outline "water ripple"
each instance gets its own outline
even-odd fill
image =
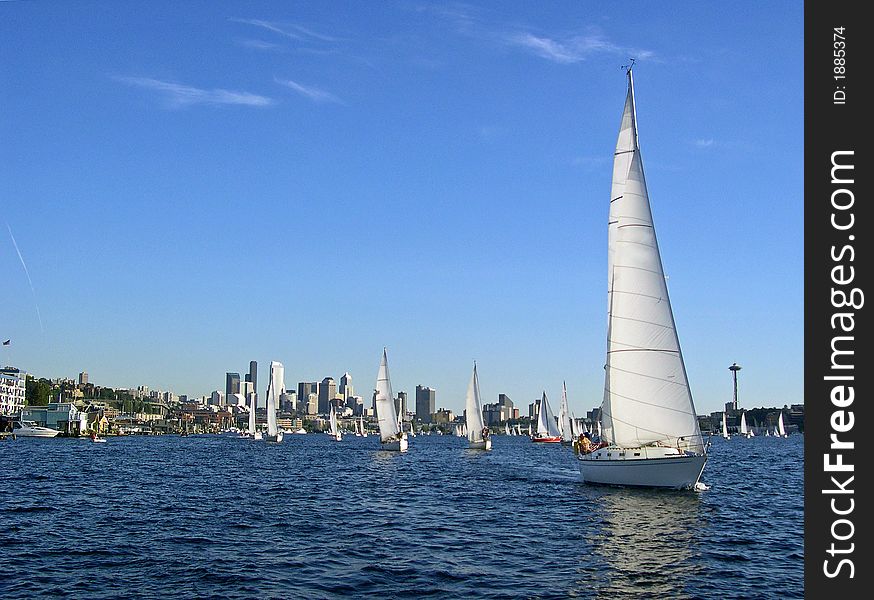
[[[284,444],[273,445],[216,436],[113,438],[101,446],[74,439],[20,440],[3,444],[6,468],[0,471],[0,564],[4,565],[3,597],[176,598],[454,598],[801,598],[803,594],[802,437],[715,440],[704,478],[712,489],[699,493],[593,487],[580,483],[573,456],[566,447],[534,445],[525,438],[497,436],[491,453],[468,451],[462,438],[433,436],[414,438],[407,454],[381,452],[374,436],[333,442],[324,435],[288,436]]]

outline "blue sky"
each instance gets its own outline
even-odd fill
[[[0,2],[0,203],[4,220],[0,253],[4,284],[2,339],[13,339],[0,359],[41,377],[72,377],[85,369],[95,383],[117,387],[145,386],[198,396],[223,388],[225,371],[245,371],[249,360],[284,362],[287,386],[351,372],[357,392],[370,398],[383,346],[387,346],[393,387],[412,394],[417,383],[437,389],[437,404],[460,412],[474,358],[487,402],[506,392],[525,411],[544,389],[557,407],[562,380],[567,380],[570,406],[579,415],[601,402],[605,345],[607,217],[613,152],[625,94],[622,66],[634,55],[640,141],[657,231],[692,389],[699,414],[719,410],[731,397],[730,363],[740,363],[740,404],[749,407],[803,403],[802,3],[796,2],[739,3],[661,2],[75,2]]]

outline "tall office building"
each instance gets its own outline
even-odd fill
[[[256,393],[258,388],[257,385],[257,362],[253,360],[254,361],[250,361],[249,372],[246,377],[246,381],[250,381]]]
[[[337,388],[335,380],[331,377],[325,377],[319,386],[318,391],[318,414],[326,414],[330,412],[330,402],[334,399],[337,392]]]
[[[272,387],[272,391],[275,404],[274,406],[275,410],[280,408],[280,398],[286,391],[284,384],[284,366],[281,362],[275,361],[271,361],[270,366],[270,386]],[[266,397],[265,399],[265,407],[266,405]]]
[[[314,392],[310,392],[307,397],[306,408],[306,414],[310,415],[314,415],[318,414],[318,395]]]
[[[316,414],[315,412],[309,413],[308,403],[310,394],[317,393],[318,388],[318,384],[314,382],[299,382],[297,389],[297,399],[303,404],[308,414]]]
[[[79,373],[78,378],[78,384],[81,385],[86,385],[88,382],[88,373],[84,371]]]
[[[407,404],[407,393],[404,391],[399,391],[395,400],[395,408],[397,413],[402,420],[406,420]]]
[[[352,376],[346,371],[340,379],[339,388],[339,392],[343,397],[344,402],[347,402],[349,398],[353,396],[354,392],[352,382]]]
[[[434,414],[436,405],[436,390],[429,387],[424,387],[418,384],[416,387],[416,418],[424,423],[432,423],[432,414]]]
[[[228,372],[226,375],[226,383],[225,398],[231,395],[240,393],[240,382],[241,382],[239,373],[235,373]]]

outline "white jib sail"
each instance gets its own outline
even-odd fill
[[[740,432],[743,436],[748,434],[748,429],[747,424],[745,418],[745,413],[742,413],[740,423]]]
[[[478,442],[483,441],[483,436],[482,431],[484,427],[481,404],[476,364],[474,363],[473,371],[467,392],[466,401],[466,431],[469,442]]]
[[[784,426],[783,415],[781,410],[778,420],[778,425],[777,430],[780,436],[785,436],[786,434]]]
[[[376,409],[381,441],[386,441],[397,437],[400,432],[398,426],[398,419],[393,399],[387,364],[387,354],[385,348],[384,350],[379,369],[376,385],[377,396],[376,397]]]
[[[278,401],[279,395],[285,392],[284,385],[284,367],[281,362],[272,361],[270,367],[270,379],[268,387],[266,403],[267,417],[267,434],[275,437],[278,433],[276,410],[277,412]]]
[[[608,230],[608,303],[607,352],[604,399],[602,405],[603,436],[617,446],[634,447],[659,442],[675,445],[683,438],[688,449],[702,453],[704,449],[677,334],[652,218],[638,141],[632,75],[629,69],[627,95],[614,160],[614,173]]]
[[[723,437],[728,437],[728,433],[727,426],[726,416],[725,412],[723,412],[722,417],[722,433]]]
[[[566,383],[563,382],[561,403],[560,404],[559,423],[562,439],[564,441],[569,442],[573,440],[573,431],[567,401],[567,396]]]
[[[251,400],[251,404],[249,408],[250,411],[248,417],[248,433],[254,436],[256,429],[256,396],[253,392],[250,396]]]

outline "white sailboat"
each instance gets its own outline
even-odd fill
[[[788,437],[784,426],[783,415],[781,410],[778,418],[778,422],[777,426],[776,435],[784,438]]]
[[[505,435],[510,436],[511,434],[509,423],[505,423]]]
[[[573,429],[568,407],[567,397],[566,382],[563,382],[561,404],[560,402],[559,421],[559,425],[561,436],[561,443],[564,445],[570,445],[573,443],[574,439]]]
[[[484,424],[480,398],[480,394],[476,364],[475,362],[473,371],[467,392],[466,401],[466,412],[465,410],[467,438],[469,442],[469,449],[490,450],[492,446],[492,442],[488,428]]]
[[[362,414],[359,418],[358,427],[359,433],[357,434],[363,437],[367,437],[367,432],[364,423],[363,419],[363,415]]]
[[[602,437],[608,445],[578,455],[581,477],[587,483],[676,488],[696,488],[707,459],[706,450],[699,427],[677,334],[651,213],[638,139],[632,71],[630,66],[627,72],[627,94],[615,153],[608,225],[608,317],[604,396],[601,408]]]
[[[754,435],[752,428],[748,427],[745,417],[745,412],[741,413],[740,428],[740,434],[745,436],[748,438],[753,437]]]
[[[548,403],[547,397],[544,390],[539,404],[537,430],[532,439],[533,442],[551,443],[560,443],[562,438],[552,412]]]
[[[338,422],[334,405],[331,404],[329,419],[329,425],[330,427],[329,434],[334,441],[342,441],[342,434],[339,428]]]
[[[730,438],[727,427],[726,414],[724,411],[722,414],[722,437],[727,440],[730,440]]]
[[[256,429],[256,404],[257,402],[255,394],[250,394],[251,398],[251,406],[249,407],[248,424],[248,430],[245,436],[253,440],[262,440],[262,433]]]
[[[266,401],[267,423],[267,433],[262,437],[266,442],[279,443],[283,441],[283,432],[278,430],[276,413],[278,405],[278,399],[281,394],[285,392],[283,380],[284,378],[284,368],[281,362],[272,361],[270,367],[270,380],[268,386]]]
[[[381,448],[385,450],[405,452],[408,447],[408,441],[406,433],[400,430],[398,417],[393,399],[387,364],[387,354],[384,348],[376,384],[376,405],[377,417],[380,434]]]

